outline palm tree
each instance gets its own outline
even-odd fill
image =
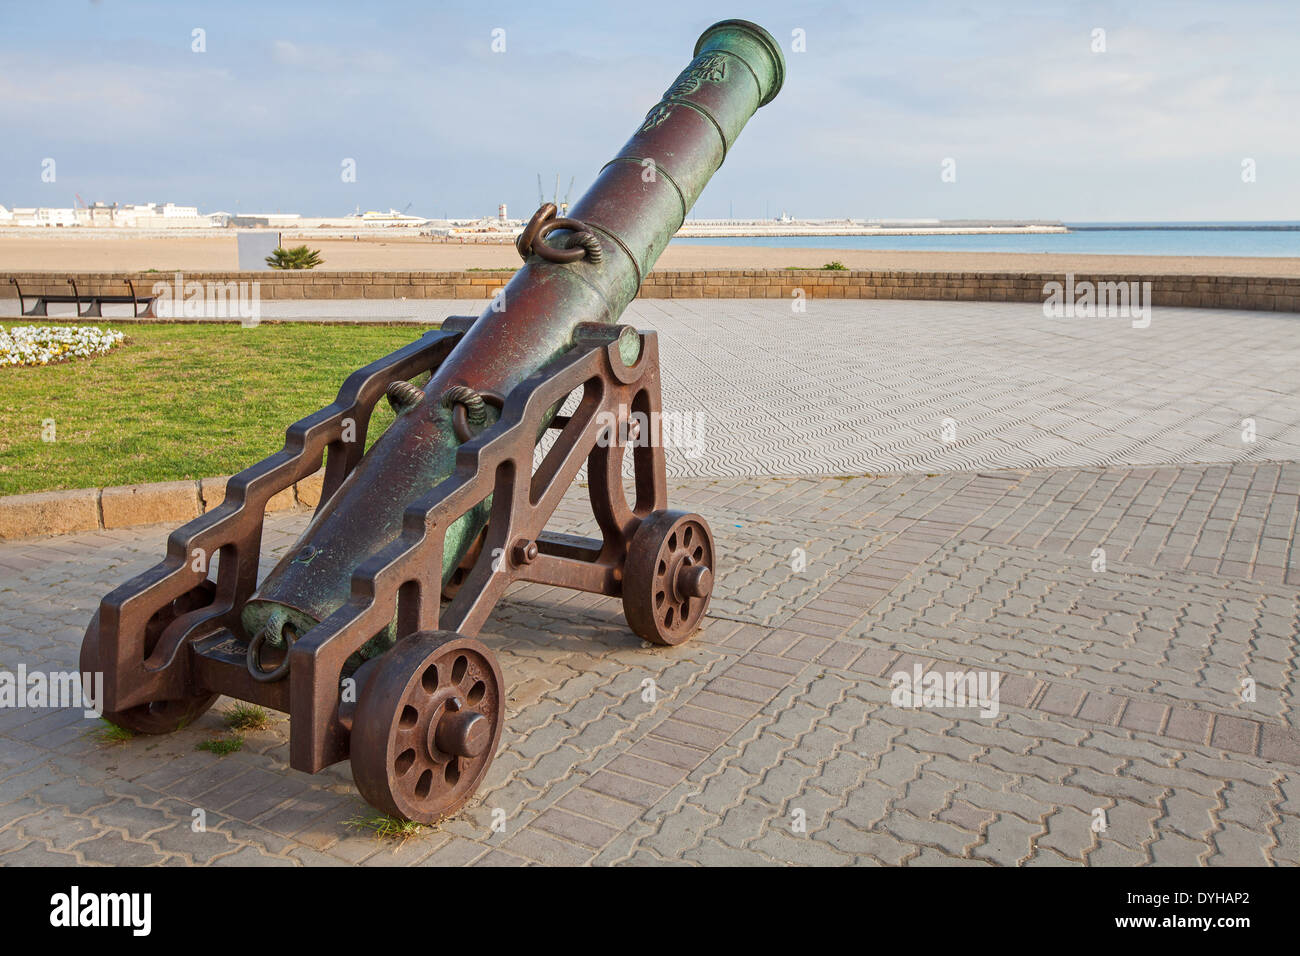
[[[278,246],[265,261],[271,269],[311,269],[323,263],[318,250],[313,250],[305,245],[290,249]]]

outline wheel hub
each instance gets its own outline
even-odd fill
[[[431,722],[427,743],[431,757],[437,759],[441,754],[456,757],[472,758],[480,756],[490,743],[492,734],[491,723],[483,714],[465,708],[464,701],[457,696],[448,700],[439,717]]]
[[[712,573],[710,568],[702,564],[694,564],[689,557],[684,557],[674,579],[675,590],[682,597],[702,598],[712,592]]]
[[[471,796],[486,772],[498,744],[504,717],[504,698],[500,671],[490,651],[478,641],[445,632],[424,632],[402,640],[381,659],[380,669],[368,681],[358,706],[352,737],[353,775],[365,799],[384,810],[419,822],[431,822],[455,810]]]
[[[714,584],[713,573],[714,552],[711,533],[704,519],[697,515],[683,512],[660,511],[643,520],[630,546],[622,587],[625,613],[632,628],[638,635],[651,642],[671,646],[686,640],[696,629],[707,608]]]

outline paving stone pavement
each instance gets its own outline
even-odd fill
[[[804,313],[792,314],[792,303],[779,300],[673,300],[636,301],[624,320],[660,332],[667,411],[700,428],[703,440],[668,449],[669,474],[680,476],[934,472],[993,468],[1300,459],[1300,322],[1298,316],[1222,310],[1155,308],[1147,328],[1134,328],[1129,318],[1048,319],[1036,304],[809,300]],[[1243,421],[1254,424],[1254,441],[1243,441]]]
[[[1300,741],[1293,704],[1300,559],[1293,542],[1300,503],[1300,464],[1244,464],[831,478],[695,479],[675,483],[673,503],[708,516],[723,547],[716,606],[702,633],[680,648],[646,648],[626,630],[617,601],[527,584],[512,589],[481,636],[498,652],[510,688],[505,736],[484,788],[460,815],[399,845],[348,826],[368,809],[353,791],[346,763],[312,777],[287,768],[287,721],[247,735],[244,749],[222,758],[194,747],[220,729],[228,700],[177,734],[110,744],[79,710],[0,710],[0,864],[101,863],[252,865],[793,864],[1300,864]],[[167,528],[151,527],[0,544],[0,668],[71,669],[85,624],[101,593],[159,559]],[[983,671],[1001,680],[996,710],[895,706],[890,678],[918,666],[935,671]],[[267,519],[268,557],[290,548],[308,515],[290,512]],[[582,490],[575,489],[556,516],[561,525],[584,528]],[[1214,538],[1214,515],[1241,529],[1254,514],[1253,532]],[[1155,540],[1142,520],[1165,510],[1172,515]],[[1256,681],[1254,700],[1242,700],[1240,678]],[[1096,547],[1107,550],[1106,571],[1092,571]]]
[[[1300,377],[1300,315],[1251,311],[1155,307],[1146,328],[1134,328],[1131,318],[1047,318],[1036,304],[890,300],[645,299],[631,303],[622,321],[659,332],[669,437],[667,464],[670,477],[859,474],[865,472],[941,472],[990,468],[1300,460],[1300,396],[1292,386]],[[445,315],[481,313],[483,300],[362,300],[263,302],[263,318],[274,320],[439,322]],[[1246,420],[1253,422],[1253,441],[1242,440]]]
[[[617,601],[533,585],[514,586],[480,636],[498,653],[510,688],[504,737],[486,783],[462,814],[399,844],[348,825],[370,811],[355,793],[346,762],[313,777],[290,770],[283,717],[225,758],[195,748],[222,728],[226,700],[181,732],[112,744],[80,710],[0,709],[0,865],[70,863],[258,865],[789,864],[1300,864],[1300,732],[1295,705],[1300,592],[1297,340],[1294,316],[1159,308],[1147,330],[1116,320],[1045,320],[1037,307],[916,302],[810,302],[792,338],[788,302],[637,302],[628,320],[662,332],[667,410],[707,415],[701,456],[670,448],[671,503],[709,518],[721,557],[711,614],[700,634],[680,648],[648,648],[627,631]],[[161,559],[168,528],[144,527],[0,544],[0,670],[71,670],[86,623],[102,594]],[[974,676],[999,690],[983,707],[908,706],[892,685],[919,672]],[[283,512],[267,519],[264,568],[293,544],[309,516]],[[580,487],[557,512],[555,530],[593,531]],[[447,303],[419,303],[431,318],[464,310]],[[1255,418],[1258,442],[1239,440],[1245,417]],[[951,417],[956,440],[942,441],[942,419]]]

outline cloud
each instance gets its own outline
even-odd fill
[[[0,36],[0,124],[25,133],[0,155],[0,182],[16,184],[0,202],[30,204],[50,192],[31,185],[32,156],[58,155],[60,175],[84,177],[102,198],[131,201],[142,198],[293,209],[309,214],[410,202],[427,214],[491,212],[502,199],[521,212],[535,203],[536,173],[585,186],[685,64],[694,35],[711,20],[693,1],[665,0],[649,19],[642,8],[566,3],[555,6],[336,5],[324,16],[232,0],[207,14],[208,53],[189,53],[190,16],[147,15],[106,6],[77,28],[104,32],[105,41],[68,56],[38,17]],[[827,3],[794,7],[778,0],[753,0],[748,16],[766,25],[787,49],[788,75],[783,93],[757,116],[699,207],[700,215],[753,214],[767,201],[802,215],[1078,215],[1080,209],[1131,219],[1140,207],[1159,218],[1300,216],[1300,77],[1294,67],[1295,14],[1284,4],[1240,1],[1227,10],[1209,2],[1084,3],[932,2],[888,6]],[[1261,163],[1258,187],[1243,192],[1236,170],[1244,155]],[[951,155],[960,163],[958,185],[941,189],[938,161]],[[345,187],[337,175],[343,156],[358,160],[359,183]],[[491,29],[508,30],[508,53],[490,51]],[[807,53],[789,51],[790,31],[806,30]],[[1106,29],[1107,52],[1090,52],[1091,30]]]
[[[329,74],[344,74],[367,73],[388,74],[400,69],[400,58],[379,50],[363,49],[359,50],[323,45],[302,45],[281,38],[271,43],[271,60],[278,65]]]

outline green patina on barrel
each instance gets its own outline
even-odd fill
[[[437,400],[449,387],[462,386],[503,395],[571,347],[575,328],[585,322],[616,323],[754,112],[778,95],[786,69],[780,47],[764,29],[744,20],[726,20],[709,27],[698,40],[693,59],[568,214],[599,239],[600,260],[553,263],[534,253],[476,322],[423,389],[429,397],[400,415],[316,516],[296,547],[274,568],[242,611],[241,620],[250,637],[262,629],[273,609],[282,608],[289,624],[300,635],[345,603],[356,566],[399,537],[404,510],[452,474],[459,441],[452,428],[450,411]],[[443,578],[446,582],[483,528],[490,510],[490,498],[464,515],[445,534]],[[366,647],[366,656],[384,650],[393,639],[393,627]],[[560,229],[546,241],[561,246],[574,232]],[[310,563],[294,559],[310,546]],[[496,419],[496,410],[488,407],[488,428]]]

